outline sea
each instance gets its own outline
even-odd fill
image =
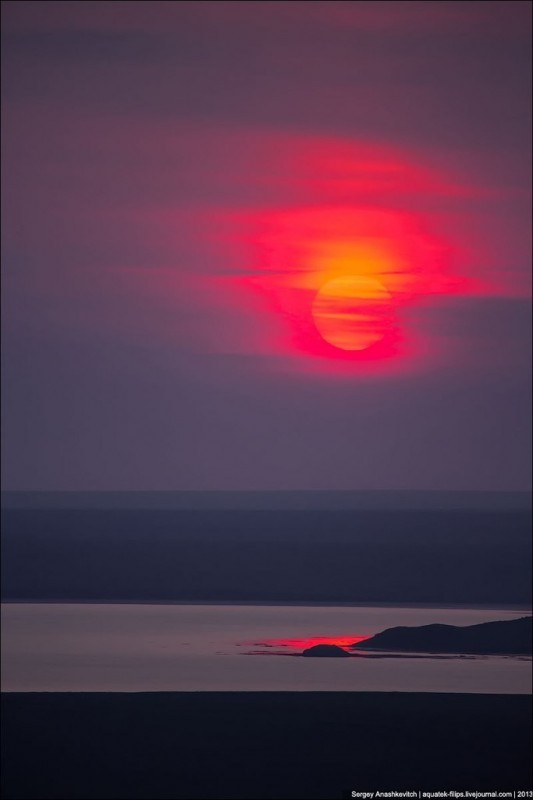
[[[436,623],[463,625],[518,618],[532,611],[518,608],[478,608],[376,605],[242,604],[200,603],[8,602],[2,604],[2,692],[316,691],[427,692],[526,694],[532,691],[532,659],[527,657],[414,654],[362,654],[355,658],[301,658],[302,650],[318,643],[334,643],[343,647],[397,625],[415,626]]]

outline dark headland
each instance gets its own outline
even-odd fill
[[[388,629],[354,645],[351,649],[358,650],[402,651],[407,652],[519,655],[532,655],[532,616],[526,616],[518,619],[490,622],[466,626],[457,626],[442,624],[434,624],[413,627],[401,626]]]
[[[530,790],[531,786],[531,697],[520,695],[302,692],[198,693],[11,693],[2,695],[2,797],[6,800],[208,800],[219,797],[228,800],[307,800],[349,797],[351,790],[490,791]]]

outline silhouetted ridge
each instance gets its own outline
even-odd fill
[[[394,627],[377,634],[371,638],[353,645],[351,649],[386,650],[396,650],[416,652],[460,653],[481,654],[522,654],[530,655],[532,651],[532,618],[528,616],[514,620],[490,622],[461,627],[442,624],[434,624],[416,627]]]

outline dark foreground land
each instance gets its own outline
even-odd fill
[[[451,790],[510,791],[531,789],[531,697],[498,695],[379,693],[203,693],[62,693],[2,694],[2,798],[90,800],[94,798],[116,799],[241,798],[349,798],[351,791],[400,790],[428,791]]]

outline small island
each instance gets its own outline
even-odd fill
[[[329,644],[319,644],[306,649],[302,652],[302,656],[307,657],[350,657],[350,653],[337,645]]]
[[[414,627],[393,627],[351,646],[350,650],[388,651],[490,655],[532,655],[532,616],[526,616],[515,620],[489,622],[468,626],[457,626],[442,624],[436,624]]]

